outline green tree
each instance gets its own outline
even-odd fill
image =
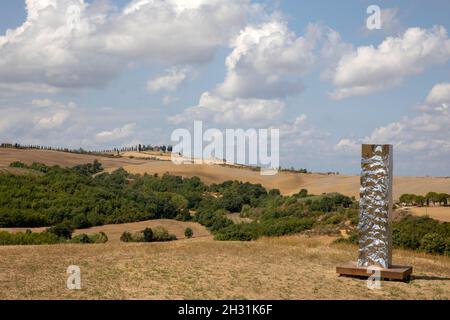
[[[429,204],[429,202],[433,202],[431,203],[435,204],[439,202],[439,195],[435,192],[428,192],[425,197],[427,201],[427,204]]]
[[[192,229],[188,227],[187,229],[186,227],[184,234],[186,238],[191,238],[193,235],[193,231]]]

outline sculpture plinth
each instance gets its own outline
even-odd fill
[[[376,267],[380,269],[384,278],[389,278],[403,280],[408,278],[412,272],[412,267],[406,266],[392,266],[392,230],[391,226],[393,201],[392,197],[393,179],[393,149],[392,145],[374,145],[364,144],[362,147],[362,153],[360,187],[359,222],[358,226],[359,244],[359,254],[357,263],[348,263],[341,265],[336,268],[336,272],[342,275],[347,275],[360,276],[368,268]]]

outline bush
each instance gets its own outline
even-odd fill
[[[131,241],[134,242],[145,242],[145,238],[143,232],[144,231],[140,231],[132,233],[131,237]]]
[[[301,189],[296,195],[301,198],[307,197],[308,196],[308,192],[307,189]]]
[[[9,166],[13,168],[26,168],[27,166],[27,165],[19,161],[17,161],[10,163],[10,165]]]
[[[177,239],[175,235],[171,234],[169,234],[168,230],[161,226],[158,226],[153,229],[153,241],[170,241],[175,240]]]
[[[421,217],[408,215],[393,223],[393,242],[396,246],[408,249],[418,250],[421,245],[421,241],[428,233],[439,232],[441,228],[442,236],[446,237],[445,232],[450,230],[450,224],[446,223],[440,224],[438,221],[428,217]]]
[[[433,253],[442,254],[446,253],[446,250],[449,244],[449,239],[445,239],[444,237],[437,233],[428,233],[421,239],[420,246],[420,250],[422,250],[428,253]]]
[[[143,231],[144,238],[145,242],[149,242],[153,241],[154,236],[153,231],[151,228],[145,228]]]
[[[184,234],[186,238],[191,238],[193,235],[193,231],[192,229],[188,227],[187,229],[186,227]]]
[[[234,224],[222,229],[216,233],[214,239],[221,241],[247,241],[256,240],[260,235],[259,229],[257,223],[248,223]]]
[[[25,232],[11,233],[4,231],[0,231],[0,245],[32,245],[53,244],[60,243],[61,239],[56,236],[55,234],[47,232],[33,233],[29,230]]]
[[[132,242],[132,236],[130,232],[126,231],[124,232],[123,232],[120,238],[120,241],[125,242]]]
[[[47,229],[47,232],[55,234],[57,237],[61,238],[70,239],[72,238],[72,234],[74,230],[70,223],[66,221],[58,224]]]
[[[72,243],[82,243],[86,244],[88,243],[92,243],[91,240],[88,235],[83,233],[83,234],[78,235],[73,237],[70,241]]]
[[[215,232],[221,229],[233,224],[233,222],[229,219],[226,216],[227,211],[223,210],[224,209],[220,209],[213,212],[209,210],[203,210],[198,212],[195,216],[195,221],[203,225],[208,228],[213,232]]]
[[[260,227],[261,231],[260,234],[267,236],[279,236],[291,234],[300,232],[309,229],[313,226],[314,222],[311,218],[298,218],[289,216],[276,219],[272,219],[261,222]]]
[[[123,233],[120,239],[123,242],[149,242],[164,241],[168,241],[177,240],[176,236],[168,232],[163,226],[158,226],[152,229],[148,227],[142,231],[134,232],[136,233],[131,233],[127,231],[123,232]]]
[[[90,234],[89,237],[91,239],[92,243],[105,243],[109,240],[108,239],[107,235],[103,232],[99,232],[99,233]]]
[[[84,233],[73,237],[69,242],[72,243],[81,243],[86,244],[101,243],[105,243],[109,240],[107,236],[104,232],[100,232],[100,233],[89,234],[89,235]]]

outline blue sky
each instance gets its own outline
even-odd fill
[[[171,132],[178,127],[191,128],[194,120],[203,120],[208,128],[280,128],[281,165],[307,168],[314,171],[336,171],[353,174],[359,172],[360,143],[390,143],[394,145],[396,174],[405,175],[431,175],[450,176],[450,115],[450,42],[448,34],[450,5],[449,1],[324,1],[168,0],[109,0],[86,1],[80,0],[5,0],[0,3],[0,140],[5,141],[96,149],[137,143],[169,145]],[[381,10],[381,30],[367,30],[367,6],[377,4]]]

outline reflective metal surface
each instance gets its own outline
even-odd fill
[[[392,247],[391,223],[392,209],[392,186],[393,170],[392,145],[362,145],[362,151],[360,199],[359,223],[358,227],[359,235],[359,251],[358,266],[365,267],[376,265],[387,269],[391,265]]]

